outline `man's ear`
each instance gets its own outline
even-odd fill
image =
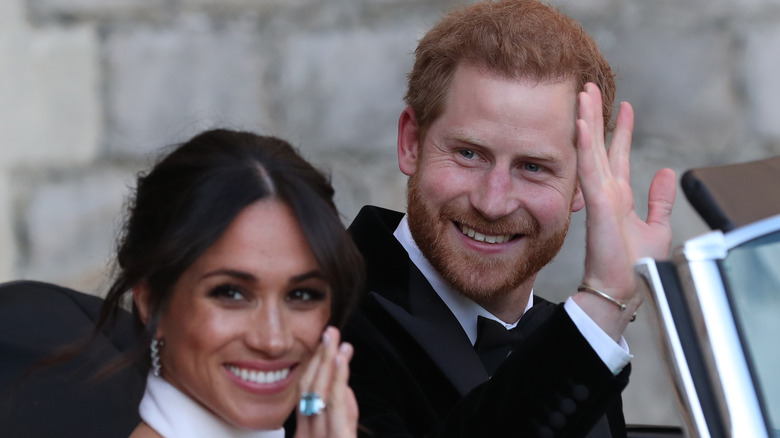
[[[400,116],[398,124],[398,161],[401,172],[408,176],[414,175],[417,167],[419,153],[418,132],[418,126],[414,112],[411,107],[406,107]]]
[[[572,200],[571,211],[574,212],[580,211],[581,209],[585,207],[585,203],[584,196],[582,192],[581,187],[579,180],[577,180],[576,183],[575,192]]]

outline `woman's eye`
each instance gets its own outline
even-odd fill
[[[322,301],[325,297],[325,293],[317,290],[311,289],[297,289],[290,291],[287,297],[288,301]]]
[[[463,149],[465,150],[460,150],[459,152],[462,157],[471,160],[469,159],[473,159],[476,155],[474,151],[473,150]]]
[[[538,165],[533,163],[525,163],[524,165],[524,169],[530,172],[539,172],[541,169],[542,168]]]
[[[238,287],[230,285],[222,285],[216,287],[210,292],[210,296],[223,299],[235,301],[244,300],[245,296]]]

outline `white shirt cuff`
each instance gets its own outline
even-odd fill
[[[617,343],[592,320],[588,314],[581,309],[570,296],[565,303],[564,308],[575,325],[606,366],[616,375],[620,373],[633,357],[629,352],[628,346],[622,335],[619,343]]]

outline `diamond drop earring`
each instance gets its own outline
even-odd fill
[[[161,339],[152,339],[150,347],[152,369],[154,376],[159,377],[161,374],[161,365],[159,352],[164,345],[164,341]]]

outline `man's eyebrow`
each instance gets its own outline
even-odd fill
[[[451,141],[462,143],[466,145],[478,147],[484,147],[484,142],[473,136],[462,131],[455,131],[450,135],[446,137]]]
[[[461,143],[465,146],[472,146],[476,148],[490,148],[477,138],[460,131],[456,131],[447,138],[451,141]],[[531,150],[532,151],[524,151],[519,157],[520,159],[527,160],[532,160],[546,162],[556,162],[561,161],[561,155]]]
[[[523,159],[528,159],[536,161],[549,162],[553,162],[560,161],[560,157],[554,154],[542,153],[532,151],[524,154],[522,156]]]

